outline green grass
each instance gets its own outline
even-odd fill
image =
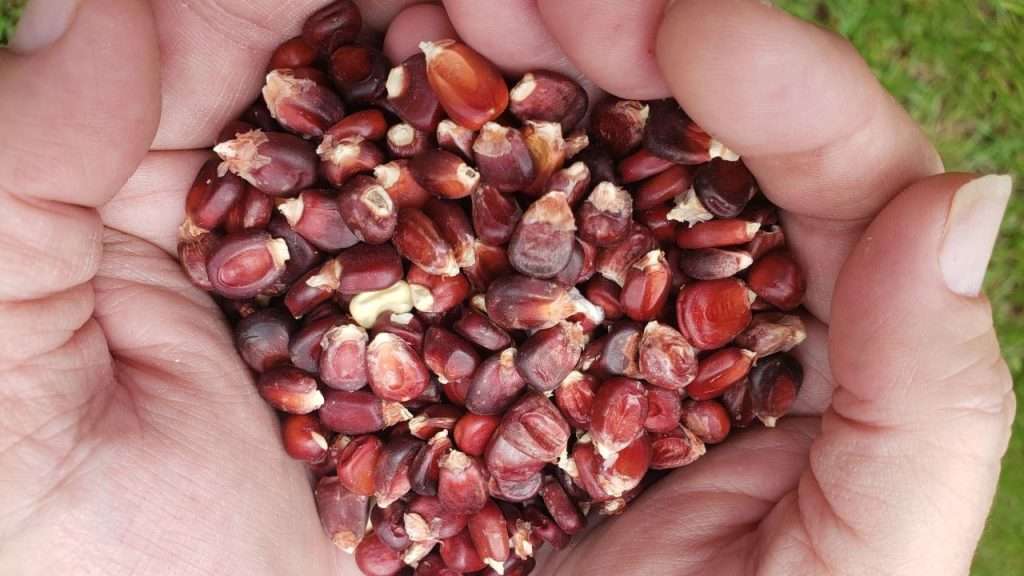
[[[778,0],[776,4],[802,17],[814,20],[842,34],[858,48],[886,87],[895,95],[933,138],[949,170],[1010,173],[1015,177],[1016,188],[988,275],[987,290],[993,306],[1000,342],[1014,375],[1019,398],[1024,390],[1024,199],[1021,182],[1024,177],[1024,42],[1024,0],[903,0],[896,2],[845,0]],[[976,576],[1001,576],[1024,573],[1024,409],[1017,416],[1014,436],[1005,459],[1000,487],[983,541],[978,549],[972,572]]]
[[[1024,391],[1024,203],[1020,183],[1024,176],[1024,84],[1024,0],[904,0],[897,2],[869,2],[865,0],[778,0],[779,6],[836,30],[854,43],[882,81],[933,138],[950,170],[1011,173],[1018,183],[989,272],[987,291],[991,299],[1002,346],[1013,371],[1018,392]],[[1013,439],[1006,460],[995,505],[971,573],[977,576],[1024,574],[1024,416],[1018,416]],[[9,37],[24,0],[0,0],[0,45]]]

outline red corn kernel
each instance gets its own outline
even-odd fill
[[[447,566],[460,573],[476,572],[483,569],[487,566],[480,557],[475,548],[467,530],[463,530],[459,534],[441,541],[441,555]]]
[[[492,476],[488,483],[488,490],[489,494],[492,498],[506,502],[520,503],[525,502],[535,497],[539,491],[542,479],[541,473],[536,473],[525,480],[505,480]]]
[[[574,245],[575,220],[565,195],[560,193],[549,193],[536,200],[527,209],[511,237],[508,249],[509,263],[520,273],[537,278],[550,278],[558,274],[568,263],[571,257]]]
[[[415,181],[408,167],[408,160],[400,159],[384,164],[378,165],[373,169],[376,180],[387,192],[398,209],[407,208],[421,208],[430,198],[430,194]]]
[[[507,332],[495,324],[485,315],[467,306],[463,311],[461,315],[452,325],[453,330],[474,344],[491,351],[501,350],[509,346],[512,341]]]
[[[454,427],[453,436],[456,447],[463,452],[472,456],[482,456],[490,439],[500,422],[500,417],[493,415],[483,415],[468,413],[459,418]]]
[[[420,210],[409,208],[399,211],[396,230],[392,240],[399,254],[428,273],[445,276],[453,276],[459,273],[459,267],[451,247],[441,236],[431,219]]]
[[[274,367],[287,364],[289,360],[289,350],[290,334],[294,323],[288,315],[277,309],[261,309],[240,320],[235,327],[235,345],[244,361],[255,371],[262,372]]]
[[[632,222],[633,201],[631,196],[625,189],[608,182],[601,182],[593,190],[588,198],[584,201],[579,210],[578,216],[580,236],[582,239],[600,247],[612,246],[623,240],[628,233]]]
[[[281,286],[290,285],[315,266],[321,261],[321,255],[319,251],[299,234],[293,230],[282,215],[278,214],[272,217],[267,229],[273,237],[283,239],[288,247],[290,257],[286,264],[284,273],[278,282]]]
[[[645,148],[659,156],[679,164],[691,165],[704,163],[713,158],[721,157],[734,160],[739,158],[719,142],[713,139],[684,112],[674,100],[666,99],[650,103],[650,115],[643,139]]]
[[[249,230],[263,229],[267,227],[273,214],[273,201],[271,197],[252,186],[246,185],[243,196],[234,204],[228,212],[222,224],[225,231],[231,233]]]
[[[338,197],[338,210],[346,225],[353,235],[361,241],[370,244],[381,244],[387,242],[394,234],[397,222],[397,209],[387,191],[369,176],[360,175],[352,178],[344,185]]]
[[[383,401],[372,393],[367,391],[351,392],[332,390],[326,393],[324,402],[319,414],[322,422],[329,429],[344,434],[366,434],[379,431],[394,424],[410,419],[412,416],[400,403]]]
[[[750,385],[749,378],[743,378],[728,388],[720,399],[721,402],[731,417],[732,425],[738,428],[745,428],[751,425],[754,421],[756,417],[753,410],[753,404],[750,392]]]
[[[708,221],[696,224],[691,227],[679,227],[675,237],[675,242],[680,248],[689,249],[715,248],[740,245],[749,242],[754,238],[762,226],[758,223],[734,218]]]
[[[373,327],[371,338],[382,332],[394,334],[410,345],[417,353],[421,353],[425,328],[422,322],[415,315],[408,313],[392,313],[381,315]]]
[[[461,407],[465,407],[465,401],[468,394],[473,379],[466,378],[465,379],[447,382],[441,385],[445,398],[454,404]]]
[[[465,399],[465,406],[473,413],[485,415],[501,414],[510,405],[526,386],[526,382],[515,367],[517,352],[515,348],[509,348],[501,352],[494,354],[482,362],[472,376]]]
[[[590,144],[577,155],[576,160],[585,164],[589,171],[592,181],[597,182],[605,181],[614,182],[618,182],[618,175],[615,168],[616,162],[608,148],[595,138]]]
[[[509,111],[521,121],[535,121],[558,122],[566,133],[573,129],[585,115],[589,101],[586,91],[575,81],[561,74],[549,71],[534,71],[526,74],[509,92]]]
[[[652,250],[635,262],[628,270],[620,295],[621,308],[625,315],[636,321],[648,321],[659,317],[668,299],[672,281],[672,275],[662,250]]]
[[[700,400],[688,399],[683,402],[682,407],[681,423],[705,444],[716,444],[724,441],[730,432],[731,424],[731,416],[722,404],[715,400]]]
[[[741,214],[749,201],[758,193],[759,187],[753,176],[741,161],[727,161],[720,159],[715,159],[697,169],[694,177],[693,188],[703,204],[711,213],[723,218],[734,218]]]
[[[553,172],[546,183],[543,191],[547,193],[554,192],[561,192],[567,196],[570,205],[574,206],[583,199],[590,186],[591,178],[591,171],[584,162],[575,162],[569,166]]]
[[[515,192],[525,188],[532,183],[536,175],[532,158],[521,133],[517,129],[503,126],[494,122],[488,122],[482,127],[472,147],[476,165],[484,182],[503,192]]]
[[[524,512],[524,519],[530,524],[532,533],[537,535],[542,541],[551,544],[556,550],[560,550],[566,547],[570,543],[570,538],[548,515],[541,511],[538,507],[531,505],[526,508]]]
[[[366,364],[368,336],[363,328],[353,324],[342,324],[333,327],[324,334],[321,344],[322,350],[319,361],[319,378],[329,388],[350,391],[360,390],[368,381]]]
[[[412,462],[409,473],[411,489],[417,494],[430,496],[437,495],[441,460],[451,450],[452,444],[448,436],[447,430],[441,430],[431,437],[426,446],[420,450],[416,457]]]
[[[695,379],[698,364],[695,351],[680,333],[669,326],[655,322],[649,322],[644,329],[639,348],[639,369],[641,377],[652,385],[679,393]]]
[[[426,58],[424,54],[415,54],[404,61],[389,72],[386,82],[387,103],[389,108],[405,122],[420,130],[428,132],[435,130],[443,115],[439,101],[428,81]]]
[[[654,433],[659,433],[671,431],[679,424],[682,413],[679,393],[672,390],[652,387],[648,389],[648,414],[644,424],[645,429]]]
[[[589,280],[594,274],[596,270],[596,261],[597,249],[592,245],[576,237],[569,261],[566,265],[553,279],[561,284],[571,287]]]
[[[642,182],[636,191],[636,207],[640,210],[645,210],[669,202],[689,189],[693,181],[693,170],[686,166],[674,165],[666,170]]]
[[[263,98],[272,117],[287,130],[304,137],[321,137],[328,128],[340,120],[344,114],[344,107],[342,102],[334,92],[313,80],[299,77],[292,69],[279,69],[268,72],[262,92]]]
[[[334,313],[311,320],[307,318],[306,324],[292,335],[289,342],[289,358],[294,366],[310,373],[316,373],[319,368],[319,360],[322,353],[322,340],[325,333],[333,327],[342,323],[343,319]]]
[[[357,565],[365,576],[396,576],[405,566],[400,553],[385,544],[374,531],[365,536],[355,549],[354,556]]]
[[[302,37],[310,46],[314,46],[324,55],[332,53],[336,47],[353,42],[362,27],[362,18],[358,7],[350,0],[336,0],[315,12],[307,18],[302,27]]]
[[[593,401],[598,381],[591,375],[573,371],[561,383],[554,393],[555,402],[561,413],[572,427],[585,430],[589,429],[591,418]]]
[[[218,168],[218,175],[223,175],[230,171],[248,182],[264,193],[274,196],[288,196],[313,185],[316,179],[317,161],[316,155],[311,145],[294,135],[277,132],[265,132],[257,129],[239,135],[234,139],[218,143],[213,150],[223,159]]]
[[[245,299],[255,297],[272,287],[283,275],[289,255],[286,241],[274,238],[264,232],[241,232],[225,236],[209,256],[206,267],[211,289],[218,294],[233,299]]]
[[[604,492],[613,498],[620,498],[639,486],[650,468],[652,457],[652,443],[647,433],[643,432],[626,447],[614,455],[614,459],[608,458],[603,461],[596,477]]]
[[[334,251],[350,247],[356,244],[360,241],[346,225],[335,199],[322,190],[306,190],[296,197],[279,204],[277,208],[294,230],[311,244],[323,250]]]
[[[566,157],[571,158],[580,153],[590,145],[589,135],[582,129],[575,129],[564,137],[565,143]]]
[[[414,265],[410,269],[407,279],[409,284],[414,308],[427,314],[440,315],[448,312],[460,304],[468,298],[470,291],[470,284],[462,274],[447,277],[429,274]]]
[[[467,160],[472,160],[473,156],[472,146],[476,138],[476,132],[468,128],[463,127],[448,119],[444,119],[437,125],[436,134],[436,139],[440,148],[458,154]]]
[[[636,221],[648,228],[659,243],[673,242],[679,227],[678,223],[667,218],[672,209],[671,205],[664,205],[644,210],[636,214]]]
[[[319,268],[312,270],[293,284],[286,294],[284,301],[285,306],[292,315],[297,318],[302,317],[318,305],[330,299],[338,289],[342,267],[336,260],[332,259]]]
[[[326,458],[328,448],[328,444],[319,421],[316,416],[305,414],[288,415],[282,422],[282,435],[285,451],[294,459],[312,463],[320,462]]]
[[[561,464],[577,486],[583,489],[594,502],[603,502],[612,498],[603,488],[597,479],[603,462],[596,450],[593,443],[580,441],[574,445],[571,457],[566,464]]]
[[[412,498],[409,502],[406,510],[405,523],[406,531],[414,542],[419,541],[437,540],[449,538],[463,531],[467,525],[469,519],[468,515],[453,512],[444,508],[437,497],[419,495]]]
[[[412,543],[405,529],[404,522],[404,516],[407,508],[403,501],[398,501],[387,507],[374,506],[369,517],[374,533],[380,540],[384,544],[396,552],[401,552],[407,549]]]
[[[403,269],[401,260],[394,248],[390,244],[380,245],[358,244],[342,251],[336,258],[342,269],[338,290],[341,295],[353,295],[385,289],[402,279]]]
[[[566,288],[554,282],[517,275],[510,275],[498,279],[491,283],[486,295],[486,311],[491,320],[506,330],[536,330],[552,326],[576,312],[577,307]]]
[[[338,139],[328,134],[323,139],[316,151],[321,161],[320,169],[323,176],[333,187],[340,187],[353,176],[360,173],[369,172],[384,161],[384,154],[374,142],[359,136],[352,136]]]
[[[483,293],[487,290],[493,280],[512,272],[508,259],[507,252],[504,247],[491,245],[480,241],[475,241],[473,247],[475,261],[472,265],[463,269],[464,273],[475,291]]]
[[[410,171],[415,179],[424,189],[438,197],[450,199],[459,199],[470,195],[479,183],[481,175],[458,156],[440,149],[433,149],[422,153],[409,160]]]
[[[680,290],[676,303],[677,323],[681,333],[699,350],[708,350],[722,347],[731,341],[746,328],[751,319],[751,305],[755,295],[739,280],[730,278],[726,279],[692,282]]]
[[[468,46],[454,40],[441,40],[436,42],[422,42],[419,47],[426,57],[428,79],[438,99],[450,118],[459,124],[473,130],[478,130],[486,123],[495,119],[503,113],[508,104],[509,94],[504,80],[494,65]]]
[[[367,109],[347,115],[333,126],[328,129],[327,134],[331,136],[336,140],[341,140],[347,138],[359,137],[369,140],[380,140],[384,138],[388,127],[386,118],[381,111],[374,109]]]
[[[610,458],[618,452],[624,449],[643,433],[648,411],[648,403],[644,386],[638,381],[626,378],[617,377],[606,381],[597,389],[592,408],[590,433],[598,453],[604,458]]]
[[[782,250],[776,250],[763,256],[751,267],[747,277],[748,286],[762,299],[774,306],[785,311],[793,310],[799,306],[806,290],[806,281],[801,269],[789,252]]]
[[[785,235],[781,227],[774,225],[769,225],[760,229],[753,238],[744,248],[756,260],[778,248],[785,246]]]
[[[441,458],[437,494],[439,500],[444,508],[453,512],[465,514],[472,514],[481,510],[488,501],[488,496],[486,488],[487,478],[482,464],[476,459],[456,450],[453,450]]]
[[[406,123],[394,124],[387,132],[386,141],[388,149],[392,156],[398,158],[410,158],[427,151],[432,145],[429,134],[418,130]]]
[[[639,146],[644,136],[645,127],[648,123],[650,108],[648,104],[632,100],[622,100],[610,98],[595,105],[591,118],[591,136],[616,157],[624,157]],[[652,148],[651,152],[658,152]]]
[[[390,70],[390,65],[385,56],[375,48],[363,45],[351,44],[337,47],[332,53],[327,63],[327,70],[331,79],[345,101],[355,104],[370,104],[380,99],[385,94],[385,82]]]
[[[760,358],[772,355],[781,352],[788,352],[806,339],[806,330],[800,316],[777,313],[761,313],[754,315],[747,329],[737,337],[735,341],[738,346],[753,351]]]
[[[749,254],[742,251],[717,248],[706,248],[702,249],[681,251],[678,261],[678,266],[682,273],[691,278],[702,280],[712,280],[730,277],[747,268],[752,264],[753,260]]]
[[[521,559],[515,556],[512,556],[503,564],[501,573],[494,569],[490,568],[480,573],[480,576],[493,576],[497,575],[506,576],[527,576],[536,568],[536,562],[533,558]]]
[[[222,176],[217,175],[217,160],[209,160],[199,171],[186,197],[186,216],[193,226],[207,231],[215,229],[222,223],[230,210],[244,195],[247,185],[236,175],[229,173]]]
[[[477,256],[476,243],[471,222],[465,212],[456,202],[432,198],[423,206],[423,212],[431,219],[441,236],[452,248],[456,261],[460,268],[468,268],[475,265]]]
[[[693,398],[699,400],[706,400],[720,396],[730,386],[746,376],[756,355],[751,351],[733,347],[727,347],[716,351],[703,358],[699,361],[697,374],[694,380],[687,388],[687,393]]]
[[[554,462],[565,451],[570,433],[568,424],[554,405],[543,394],[529,393],[513,405],[504,415],[497,435],[527,456],[545,462]]]
[[[307,414],[321,407],[324,403],[324,397],[318,389],[316,380],[302,371],[292,367],[282,366],[267,371],[261,374],[257,383],[257,387],[261,396],[265,401],[276,409],[292,414]]]
[[[429,373],[426,366],[410,345],[400,338],[390,333],[383,332],[376,335],[367,348],[366,357],[368,383],[376,395],[385,400],[404,402],[417,397],[426,387],[429,381]]]
[[[427,407],[408,422],[409,430],[412,435],[423,440],[428,440],[440,431],[454,429],[456,422],[466,413],[462,409],[456,406],[445,404],[435,404]]]
[[[620,301],[620,296],[621,288],[613,282],[603,277],[596,277],[589,280],[583,290],[585,297],[603,310],[606,320],[617,320],[623,316],[623,311]]]
[[[623,183],[634,183],[657,175],[676,165],[671,162],[655,155],[646,149],[642,148],[622,159],[618,164],[617,169]]]
[[[482,509],[470,517],[467,528],[474,546],[484,563],[492,567],[501,568],[510,553],[508,527],[504,514],[493,501],[489,500]]]
[[[209,291],[213,289],[209,276],[207,266],[209,258],[216,250],[220,241],[220,236],[215,233],[206,233],[194,228],[187,232],[183,231],[177,247],[178,257],[183,270],[193,285],[201,289]],[[186,220],[183,228],[188,227],[190,222]]]
[[[367,497],[352,493],[343,488],[336,477],[324,477],[318,481],[315,491],[315,500],[323,529],[337,547],[349,553],[355,551],[357,546],[364,538],[369,512]]]
[[[622,375],[630,377],[640,377],[639,361],[639,351],[642,334],[641,327],[636,323],[624,321],[613,325],[608,334],[603,340],[601,347],[600,358],[594,363],[594,367],[599,373],[607,375]]]
[[[778,419],[787,413],[794,403],[802,385],[803,377],[803,369],[799,362],[789,354],[781,353],[761,359],[750,372],[749,383],[750,396],[754,415],[768,427],[773,427]]]
[[[624,284],[628,269],[641,257],[658,247],[657,242],[650,230],[643,226],[634,224],[624,240],[613,246],[601,249],[598,253],[596,263],[597,272],[620,286]]]
[[[301,36],[297,36],[286,41],[278,46],[272,54],[267,69],[270,70],[282,68],[287,68],[291,69],[312,66],[316,60],[317,52],[317,48],[311,45]]]
[[[524,341],[515,357],[515,365],[517,370],[531,387],[540,392],[547,392],[556,389],[576,366],[586,343],[586,338],[581,327],[577,324],[562,321],[551,327],[536,332]]]
[[[445,565],[443,560],[438,552],[433,552],[417,564],[415,569],[414,576],[460,576],[461,573],[449,568]]]
[[[397,435],[390,438],[385,445],[378,460],[374,475],[375,497],[378,506],[387,507],[401,498],[411,490],[410,468],[413,460],[424,445],[424,441],[405,435]]]
[[[477,187],[472,196],[472,211],[473,227],[479,239],[490,244],[503,245],[509,241],[523,213],[513,197],[501,194],[497,189],[485,183]]]
[[[374,495],[374,475],[378,461],[383,450],[383,442],[374,435],[363,435],[352,439],[345,447],[338,456],[337,468],[338,480],[345,489],[351,492],[368,497]]]
[[[679,425],[674,431],[656,435],[652,441],[652,454],[650,468],[656,470],[662,470],[678,468],[689,464],[695,461],[707,451],[704,443],[685,427]]]
[[[472,345],[453,333],[441,327],[433,326],[426,330],[423,349],[423,357],[426,364],[443,382],[458,380],[472,377],[480,362],[480,358]]]
[[[544,480],[539,493],[550,516],[562,531],[571,536],[581,531],[586,526],[586,521],[579,509],[563,488],[557,479],[548,475]]]
[[[535,179],[523,192],[532,196],[537,196],[545,189],[547,181],[557,171],[564,167],[566,156],[566,147],[560,125],[556,123],[527,121],[523,133],[524,140],[530,152],[535,170]]]

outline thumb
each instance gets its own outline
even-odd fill
[[[1012,382],[996,338],[989,303],[979,292],[1012,188],[1010,177],[947,174],[926,179],[905,190],[885,207],[866,232],[840,273],[832,308],[830,355],[836,389],[831,410],[824,416],[823,433],[811,451],[812,477],[819,489],[800,491],[805,510],[823,510],[821,520],[835,529],[816,531],[822,549],[841,551],[865,565],[896,560],[902,574],[966,573],[992,500],[1015,409]],[[850,554],[850,546],[864,547],[863,554]],[[863,566],[839,572],[862,572]]]

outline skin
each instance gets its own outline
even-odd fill
[[[808,375],[795,412],[775,429],[745,432],[648,490],[625,514],[592,530],[565,552],[542,559],[537,574],[730,574],[965,574],[988,512],[1015,408],[1010,378],[998,348],[986,299],[957,296],[944,285],[936,258],[951,195],[972,176],[945,173],[933,148],[842,39],[754,1],[729,0],[623,3],[604,0],[453,1],[434,7],[401,13],[409,2],[361,1],[367,20],[379,29],[396,17],[402,31],[384,36],[389,57],[410,55],[418,41],[457,33],[510,72],[545,66],[580,75],[622,97],[674,97],[711,133],[741,153],[771,199],[783,208],[787,233],[808,276],[809,339],[799,351]],[[230,333],[209,297],[189,285],[174,260],[184,195],[218,130],[255,96],[272,46],[297,33],[301,16],[316,8],[319,0],[217,0],[177,1],[83,0],[68,31],[53,47],[29,55],[0,52],[0,84],[11,87],[0,101],[0,252],[0,471],[0,572],[7,574],[356,574],[354,564],[323,537],[302,465],[289,460],[280,447],[275,417],[254,392],[251,377],[233,350]]]

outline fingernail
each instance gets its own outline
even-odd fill
[[[980,294],[986,272],[1012,190],[1012,178],[1007,175],[989,175],[972,180],[957,190],[952,200],[939,253],[939,264],[946,285],[954,293],[965,296],[974,297]]]
[[[30,0],[26,6],[8,46],[13,52],[27,54],[32,53],[50,46],[62,36],[68,29],[80,0]]]

